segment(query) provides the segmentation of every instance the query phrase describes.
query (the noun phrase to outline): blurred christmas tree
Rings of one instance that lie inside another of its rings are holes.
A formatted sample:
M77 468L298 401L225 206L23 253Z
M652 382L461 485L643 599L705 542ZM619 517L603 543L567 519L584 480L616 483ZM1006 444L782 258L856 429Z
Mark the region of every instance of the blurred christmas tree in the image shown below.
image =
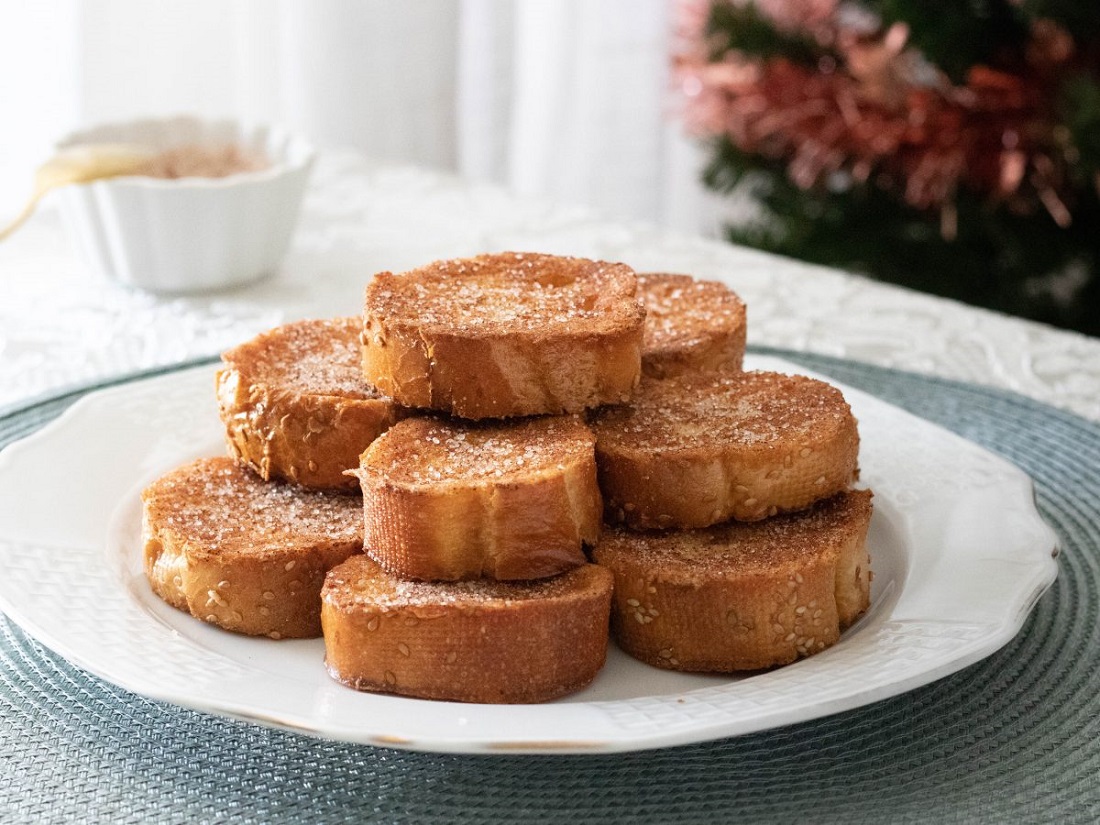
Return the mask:
M714 142L705 182L720 192L746 187L762 207L759 220L729 229L730 240L820 263L842 267L944 296L1100 335L1100 4L1078 0L801 0L688 0L679 5L680 40L675 59L690 129Z

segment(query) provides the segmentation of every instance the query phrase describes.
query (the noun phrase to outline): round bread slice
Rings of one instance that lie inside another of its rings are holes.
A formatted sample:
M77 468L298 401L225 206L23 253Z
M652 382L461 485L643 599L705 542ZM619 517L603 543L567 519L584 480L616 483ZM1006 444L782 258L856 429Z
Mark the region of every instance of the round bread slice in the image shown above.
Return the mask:
M872 512L870 491L851 491L833 497L804 512L783 515L750 524L733 522L697 531L638 533L619 528L609 529L594 552L595 561L613 571L615 580L611 627L616 641L627 653L651 665L672 670L711 672L754 670L785 664L820 651L836 642L842 630L852 624L869 606L871 571L865 540Z
M320 636L320 593L326 571L362 549L362 525L359 496L308 490L284 483L265 483L229 457L198 459L163 476L143 491L144 571L154 592L169 604L207 622L238 633L283 638L305 638Z
M687 275L656 273L638 274L639 294L646 310L642 355L643 374L660 379L693 371L741 370L746 344L746 308L744 302L724 284L714 281L697 280Z
M362 345L362 370L367 381L404 406L444 411L470 420L542 414L578 413L586 408L629 400L639 378L644 309L636 297L636 275L624 264L531 253L503 253L439 262L401 274L379 272L366 288Z
M607 569L587 564L559 576L530 583L509 583L486 580L444 583L410 582L393 577L366 556L353 557L329 573L322 594L322 615L328 672L338 681L356 689L443 700L488 703L530 703L550 700L578 690L592 681L606 660L612 576Z
M230 452L266 480L282 478L312 489L355 488L355 480L343 473L357 466L360 453L395 420L395 405L363 380L359 364L360 319L340 318L294 322L271 330L223 354L224 368L217 374L216 385L219 408Z
M357 472L363 492L365 551L393 575L416 580L456 580L486 577L502 580L525 580L555 575L586 562L582 545L598 541L602 510L594 453L594 436L578 417L549 417L487 423L452 421L423 417L402 420L371 445L363 455Z
M816 379L766 372L687 374L663 380L645 378L632 404L599 410L590 423L596 435L600 485L606 500L607 519L637 528L700 528L732 519L751 521L788 511L797 511L847 488L856 479L859 441L856 421L839 390Z

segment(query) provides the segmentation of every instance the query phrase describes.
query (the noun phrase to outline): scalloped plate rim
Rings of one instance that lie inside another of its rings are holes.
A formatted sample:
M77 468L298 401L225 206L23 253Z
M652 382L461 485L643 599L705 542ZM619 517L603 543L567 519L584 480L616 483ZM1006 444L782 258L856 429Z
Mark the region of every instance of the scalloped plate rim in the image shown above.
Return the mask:
M330 739L433 752L476 753L602 753L667 747L756 732L855 708L908 691L957 671L995 652L1015 637L1034 604L1056 577L1057 537L1036 512L1030 478L1005 460L950 432L859 391L827 378L842 389L853 403L884 411L890 420L934 434L940 442L960 446L1004 471L1007 494L1032 502L1025 521L1034 531L1014 582L1011 603L1001 602L998 620L987 621L974 638L955 644L952 652L901 676L865 686L858 691L788 707L766 707L756 715L720 712L712 719L708 696L727 704L747 683L784 686L792 674L807 672L815 680L856 643L851 640L875 631L918 596L904 557L893 581L897 592L877 595L869 615L848 631L837 646L819 655L749 679L664 693L649 703L656 714L671 714L668 728L648 721L635 730L620 720L632 712L631 703L611 698L520 706L469 705L362 694L336 686L336 694L365 704L367 721L348 726L308 708L282 708L250 696L248 684L236 697L214 697L158 680L154 673L124 673L96 648L49 627L39 607L0 579L0 608L42 644L107 681L147 697L193 709ZM168 388L213 371L215 366L202 365L89 393L40 430L0 451L0 491L19 482L10 477L10 466L55 449L59 433L79 424L98 405L113 405L145 390L155 381ZM414 707L413 715L451 714L463 724L432 736L386 716L395 704ZM809 371L773 356L747 356L747 364L814 375ZM0 555L20 552L21 542L10 540L10 522L0 521ZM553 732L530 736L515 731L526 719ZM906 509L883 501L881 508L904 519ZM111 501L102 522L106 531L117 501ZM131 598L119 587L109 598ZM696 720L690 712L700 705L706 712ZM195 621L166 607L172 618ZM107 539L90 542L99 551ZM646 696L632 704L646 707ZM503 720L505 735L495 735ZM338 699L335 703L346 709L348 701ZM140 480L130 473L131 487ZM945 627L954 619L944 615ZM109 559L98 553L105 567ZM687 704L687 715L678 711Z

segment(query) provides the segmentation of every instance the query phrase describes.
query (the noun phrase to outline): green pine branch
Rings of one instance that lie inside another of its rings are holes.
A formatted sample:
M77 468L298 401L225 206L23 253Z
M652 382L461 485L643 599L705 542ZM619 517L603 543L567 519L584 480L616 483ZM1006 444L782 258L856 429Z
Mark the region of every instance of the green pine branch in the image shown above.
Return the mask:
M817 263L846 269L943 296L1100 336L1100 218L1100 5L1072 0L865 0L863 5L885 23L904 22L910 27L910 43L956 82L963 82L972 67L980 64L1016 72L1027 68L1025 57L1031 24L1038 18L1055 19L1075 38L1074 71L1059 82L1051 106L1052 127L1074 175L1067 196L1074 221L1068 228L1058 226L1044 210L1022 215L982 193L960 191L955 199L957 233L949 240L941 233L939 212L913 209L897 193L862 184L838 191L822 188L802 190L789 179L785 160L742 152L726 138L716 138L703 179L716 192L750 189L761 208L761 220L729 229L729 238L736 242ZM761 59L780 57L814 67L824 55L835 56L808 37L779 31L752 6L720 2L713 5L708 30L715 40L715 60L731 48Z
M729 50L735 50L747 55L763 59L782 58L801 64L816 66L820 58L827 55L832 56L832 51L817 44L810 36L780 31L751 4L737 5L726 2L714 2L711 7L707 27L707 34L714 39L715 47L711 59L718 60Z
M790 181L781 162L747 155L723 139L717 145L705 178L710 187L725 192L736 186L748 186L764 212L760 221L727 229L731 241L803 260L866 274L878 279L973 304L1100 335L1100 234L1092 228L1100 224L1100 201L1091 190L1082 191L1074 209L1075 221L1067 230L1059 226L1044 212L1021 215L965 191L957 195L957 236L949 241L941 233L938 212L913 209L892 194L867 185L843 191L803 190Z
M1058 108L1062 124L1068 132L1071 150L1076 155L1072 168L1078 186L1093 186L1100 173L1100 85L1095 77L1082 74L1075 74L1065 81L1062 86Z
M863 5L880 17L885 27L898 22L907 24L910 32L909 42L955 83L964 82L968 71L977 64L1009 69L1021 64L1029 32L1027 16L1010 0L865 0Z

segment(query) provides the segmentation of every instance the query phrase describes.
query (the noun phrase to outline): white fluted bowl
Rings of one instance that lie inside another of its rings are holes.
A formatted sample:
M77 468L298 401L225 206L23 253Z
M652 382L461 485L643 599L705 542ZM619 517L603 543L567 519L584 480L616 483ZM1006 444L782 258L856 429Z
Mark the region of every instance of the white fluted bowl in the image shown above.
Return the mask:
M189 293L218 290L255 281L274 272L287 251L297 221L314 156L314 148L303 139L276 128L244 125L228 120L208 121L190 117L139 120L100 126L72 134L59 144L58 149L90 144L114 143L137 144L159 151L183 145L239 145L243 150L263 153L272 163L267 169L215 178L196 177L164 179L141 176L120 177L64 187L57 192L63 222L86 266L101 277L159 293Z

